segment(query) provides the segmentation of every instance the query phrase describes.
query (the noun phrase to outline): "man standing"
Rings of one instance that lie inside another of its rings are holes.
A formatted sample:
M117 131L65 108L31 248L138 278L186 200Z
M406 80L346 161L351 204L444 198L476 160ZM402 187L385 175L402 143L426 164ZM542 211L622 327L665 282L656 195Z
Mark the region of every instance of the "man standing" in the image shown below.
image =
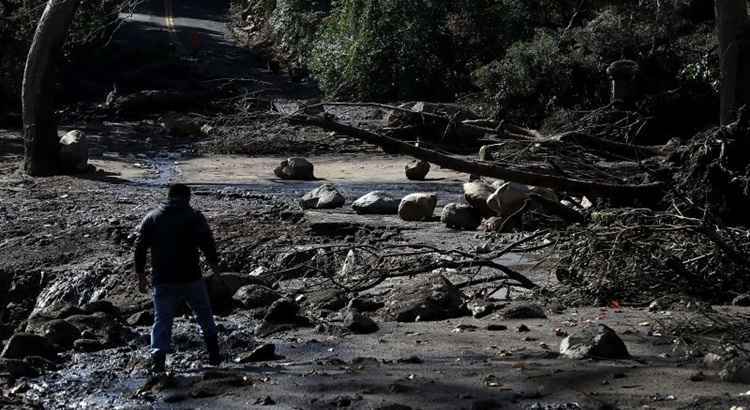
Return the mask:
M152 371L162 373L165 369L166 354L171 351L171 342L173 318L186 301L192 310L202 331L209 355L209 363L214 366L221 363L216 327L214 322L207 291L200 267L198 250L202 251L212 269L217 272L218 258L215 244L211 230L203 214L190 206L191 189L183 184L174 184L169 187L167 202L147 214L139 228L135 251L135 269L138 276L138 287L143 294L149 290L145 272L146 254L150 250L151 256L154 314L154 323L151 334L151 347Z

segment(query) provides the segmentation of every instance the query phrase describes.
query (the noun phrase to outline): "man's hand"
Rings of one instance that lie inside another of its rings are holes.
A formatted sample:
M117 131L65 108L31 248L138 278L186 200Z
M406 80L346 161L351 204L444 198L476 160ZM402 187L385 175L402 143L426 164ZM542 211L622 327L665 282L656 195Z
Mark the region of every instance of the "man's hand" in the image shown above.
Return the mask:
M148 282L147 282L145 274L141 273L137 273L138 279L138 289L140 293L144 294L148 293Z

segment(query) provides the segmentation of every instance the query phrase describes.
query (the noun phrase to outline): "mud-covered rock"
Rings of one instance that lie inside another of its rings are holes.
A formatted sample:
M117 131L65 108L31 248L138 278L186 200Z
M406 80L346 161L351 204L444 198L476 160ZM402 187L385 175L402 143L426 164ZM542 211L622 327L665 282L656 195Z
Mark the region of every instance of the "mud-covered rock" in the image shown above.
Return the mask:
M154 314L152 310L146 310L139 312L135 313L129 316L126 322L131 326L149 326L153 325L154 321Z
M377 332L379 328L376 322L366 315L355 310L349 310L343 321L343 325L352 332L356 334L368 334Z
M392 215L397 214L400 200L394 198L386 192L382 191L373 191L359 198L353 202L352 207L355 212L359 214L369 214Z
M530 303L517 303L509 306L502 312L504 319L510 320L515 319L546 319L547 317L542 306Z
M437 204L437 195L430 193L415 193L406 196L400 202L398 210L398 214L401 219L407 221L425 221L433 219L434 210Z
M338 190L335 185L327 183L329 184L324 184L305 194L300 201L300 206L304 209L332 209L342 207L346 202L345 198Z
M429 162L419 160L415 160L408 163L405 167L405 174L407 179L420 181L425 179L431 168Z
M79 130L72 130L61 137L59 141L60 148L59 157L61 168L66 172L75 173L86 172L88 168L88 141L85 133Z
M475 230L479 225L481 221L478 211L470 206L461 204L449 203L442 209L441 220L447 227L460 230Z
M281 162L279 166L274 170L274 174L281 179L292 180L315 180L314 171L314 165L306 159L297 157L293 157Z
M80 337L81 333L77 327L63 319L56 319L43 324L43 335L52 343L62 349L69 349L73 347L74 341Z
M53 361L56 357L55 347L52 344L46 337L29 333L15 333L8 341L0 355L0 357L8 359L22 359L31 356L40 356Z
M563 339L560 345L560 354L564 357L571 359L578 360L586 358L609 359L625 359L630 357L627 347L614 330L603 324L592 324Z
M494 193L495 189L490 185L480 181L473 181L463 185L465 199L469 205L479 211L480 215L483 217L497 216L487 203L488 198Z
M388 319L403 322L426 321L434 321L460 317L468 314L463 302L464 296L448 279L438 273L417 278L391 291L386 300L385 314Z
M247 309L252 309L260 307L270 306L274 302L282 297L278 292L268 287L261 285L247 285L238 289L233 296L233 299L236 304Z

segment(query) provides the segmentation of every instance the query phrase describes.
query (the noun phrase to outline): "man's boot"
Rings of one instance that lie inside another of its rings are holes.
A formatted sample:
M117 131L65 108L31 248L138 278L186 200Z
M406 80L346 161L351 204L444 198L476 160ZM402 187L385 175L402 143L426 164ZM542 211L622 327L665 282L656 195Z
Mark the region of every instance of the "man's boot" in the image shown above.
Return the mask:
M205 340L209 357L209 364L213 366L217 366L221 364L223 360L219 347L218 339L217 335L212 337L206 337Z
M162 352L156 352L151 355L150 368L150 372L156 374L164 373L166 370L165 364L166 360L166 354Z

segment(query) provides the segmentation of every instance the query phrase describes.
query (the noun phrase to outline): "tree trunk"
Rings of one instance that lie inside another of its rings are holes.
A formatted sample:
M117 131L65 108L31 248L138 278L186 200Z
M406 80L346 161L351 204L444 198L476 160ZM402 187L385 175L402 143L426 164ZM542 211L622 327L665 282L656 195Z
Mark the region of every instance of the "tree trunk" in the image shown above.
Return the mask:
M80 0L49 0L39 22L27 57L22 86L23 121L24 125L25 153L24 170L31 176L53 175L59 172L59 147L53 100L55 63L68 32Z
M721 100L720 117L721 124L725 125L733 121L736 115L736 111L740 106L750 103L750 76L748 62L750 54L741 37L747 21L747 9L746 0L715 0L716 20L719 42L719 51L721 76L720 95Z

